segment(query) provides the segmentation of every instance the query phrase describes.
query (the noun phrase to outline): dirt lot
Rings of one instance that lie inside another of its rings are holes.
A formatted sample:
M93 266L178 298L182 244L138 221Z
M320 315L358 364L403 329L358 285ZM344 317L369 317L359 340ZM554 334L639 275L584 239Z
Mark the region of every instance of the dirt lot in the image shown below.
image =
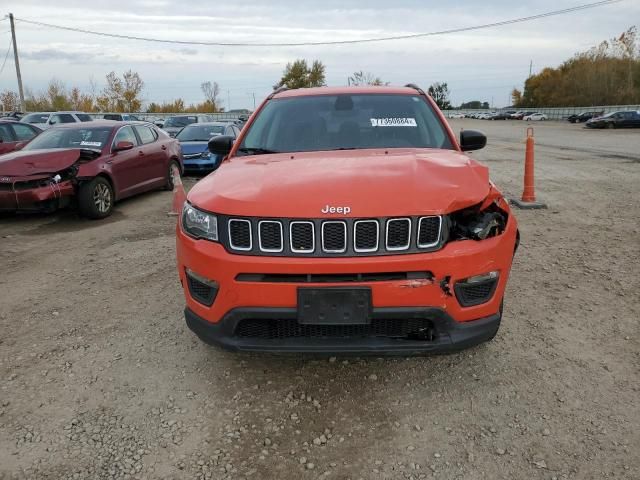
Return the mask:
M640 317L640 131L587 131L576 125L536 124L537 194L551 206L547 211L517 211L522 237L506 299L503 327L494 342L456 355L405 359L311 358L229 354L201 344L183 323L183 300L175 270L173 231L176 219L166 217L172 194L160 191L121 203L108 221L84 221L68 211L54 216L0 217L0 478L57 479L71 478L388 479L563 479L640 478L640 334L637 321ZM491 166L493 179L509 195L520 195L524 152L524 123L456 120L453 127L482 128L490 135L489 147L475 155Z

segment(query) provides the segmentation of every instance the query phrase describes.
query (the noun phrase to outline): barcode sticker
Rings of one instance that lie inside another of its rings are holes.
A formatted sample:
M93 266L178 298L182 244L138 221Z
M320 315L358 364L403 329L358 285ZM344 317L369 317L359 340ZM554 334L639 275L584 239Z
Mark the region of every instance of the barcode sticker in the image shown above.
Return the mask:
M396 117L392 118L370 118L372 128L373 127L417 127L417 124L415 118L405 117Z

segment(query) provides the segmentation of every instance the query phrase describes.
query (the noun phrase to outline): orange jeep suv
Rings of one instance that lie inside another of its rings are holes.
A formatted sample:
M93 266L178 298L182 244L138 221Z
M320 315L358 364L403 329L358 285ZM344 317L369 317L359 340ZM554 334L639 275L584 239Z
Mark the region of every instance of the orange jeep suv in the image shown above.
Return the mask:
M404 355L454 351L493 339L501 322L503 296L518 239L517 223L504 198L489 179L488 168L462 152L483 148L487 138L478 131L461 131L459 142L433 100L414 84L403 87L366 87L279 89L268 97L247 123L238 139L218 135L209 141L210 152L226 157L218 169L191 188L177 228L177 263L186 301L186 324L203 341L233 350L256 351L369 354L392 353Z

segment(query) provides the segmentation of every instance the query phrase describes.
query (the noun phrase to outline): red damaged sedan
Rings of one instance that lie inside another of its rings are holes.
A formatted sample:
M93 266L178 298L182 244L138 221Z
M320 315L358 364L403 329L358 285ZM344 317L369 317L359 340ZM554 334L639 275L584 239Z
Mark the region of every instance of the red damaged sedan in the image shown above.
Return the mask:
M179 142L149 123L131 122L96 122L64 125L47 130L35 138L20 150L0 156L0 211L19 212L48 212L70 205L75 205L83 216L96 219L110 215L115 202L136 194L159 188L173 189L172 174L173 167L183 171Z

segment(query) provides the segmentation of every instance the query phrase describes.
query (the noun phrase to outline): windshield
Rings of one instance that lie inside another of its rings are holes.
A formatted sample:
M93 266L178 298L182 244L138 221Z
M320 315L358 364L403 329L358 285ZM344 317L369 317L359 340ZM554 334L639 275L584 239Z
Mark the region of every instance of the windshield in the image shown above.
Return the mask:
M223 134L225 127L222 125L197 125L192 125L184 128L176 137L179 141L209 141L210 138L214 136Z
M48 121L50 114L46 113L35 113L24 116L21 120L23 122L32 124L45 123Z
M101 150L107 142L112 131L112 128L106 127L99 128L55 128L46 130L26 145L22 150L56 149L57 148L81 148Z
M190 124L197 122L197 116L173 116L175 117L170 117L164 122L164 127L183 127Z
M239 150L239 155L259 153L378 148L453 148L443 125L427 101L418 95L368 94L342 94L286 98L272 100L265 106L251 126Z

